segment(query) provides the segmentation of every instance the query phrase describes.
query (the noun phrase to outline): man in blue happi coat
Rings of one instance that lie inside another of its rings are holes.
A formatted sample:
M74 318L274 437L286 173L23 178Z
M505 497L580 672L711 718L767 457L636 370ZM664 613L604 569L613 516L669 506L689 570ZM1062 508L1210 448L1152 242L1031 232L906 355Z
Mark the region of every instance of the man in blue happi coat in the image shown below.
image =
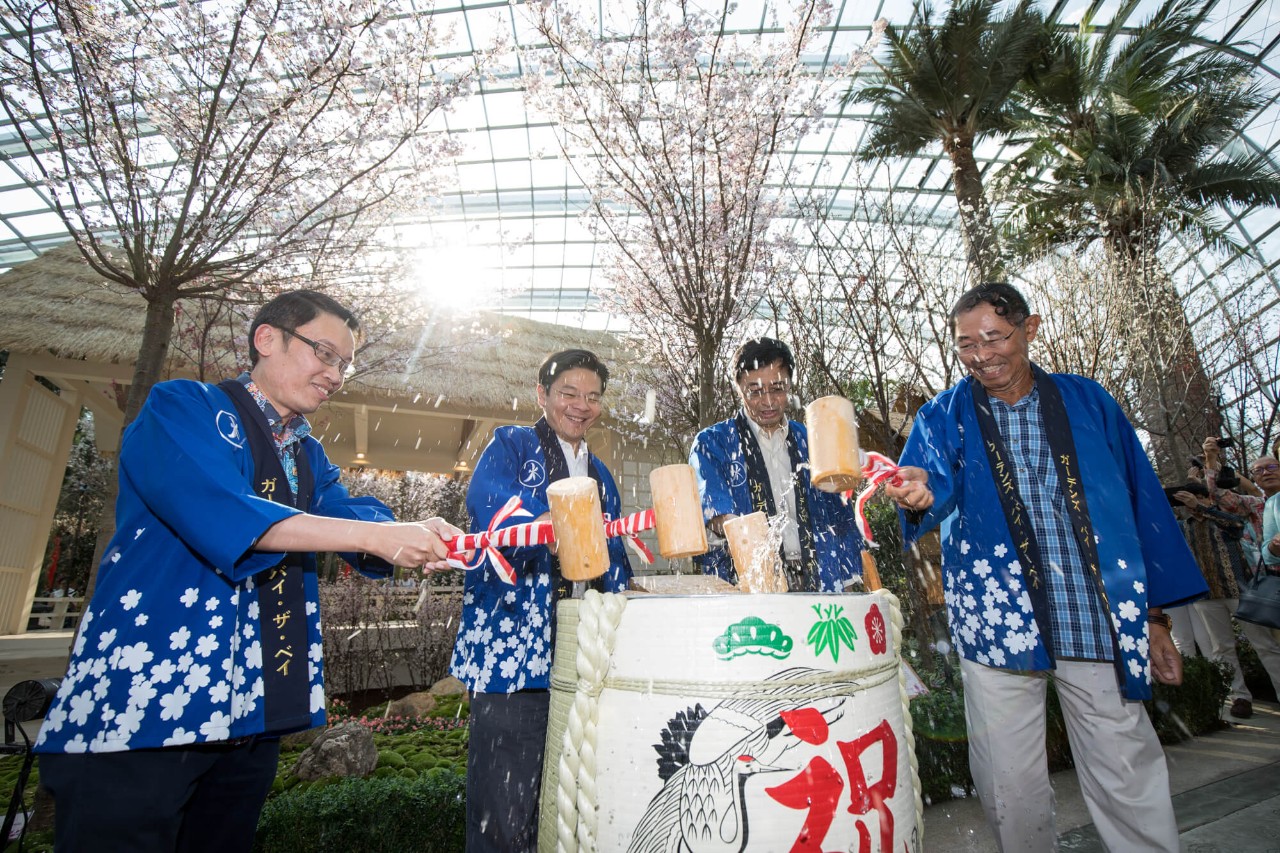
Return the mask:
M506 584L488 562L466 574L462 614L450 671L471 690L469 747L467 767L467 850L512 853L535 850L539 792L549 707L556 602L576 592L561 575L553 546L536 545L502 549L515 573L515 585ZM544 416L532 426L498 427L476 466L466 497L472 531L485 531L514 495L520 498L523 515L510 515L494 527L550 518L546 486L565 477L589 477L596 481L604 514L618 519L622 507L616 483L607 468L587 447L586 434L601 416L609 371L593 352L569 349L550 356L540 367L535 394ZM625 590L632 573L621 538L608 539L609 569L591 585L604 592Z
M386 575L391 565L447 569L443 537L460 532L440 519L397 525L386 506L371 498L351 498L304 418L339 390L353 361L359 324L350 311L323 294L295 290L263 306L249 329L251 371L219 385L180 380L157 384L122 440L116 532L106 552L64 678L37 740L42 783L55 797L58 851L249 851L261 808L275 777L279 734L324 724L325 713L315 551L338 551L367 572Z
M1104 845L1112 851L1177 851L1178 841L1163 752L1140 700L1151 697L1150 677L1172 685L1181 681L1181 665L1163 609L1199 598L1207 590L1137 436L1113 397L1091 380L1068 374L1046 374L1028 359L1040 322L1017 290L1006 284L986 284L964 293L950 314L956 352L971 375L921 408L902 456L901 482L885 489L904 511L903 528L907 545L940 524L946 604L964 682L971 772L991 827L1003 851L1055 850L1054 812L1045 751L1046 682L1051 672L1061 704L1083 794Z
M816 490L810 481L806 427L786 417L796 363L787 344L768 337L745 341L734 356L734 383L743 406L736 416L703 429L696 437L690 453L690 465L694 468L709 534L710 550L699 559L704 572L737 584L738 578L724 539L724 523L733 517L762 511L772 520L781 516L781 550L789 591L841 592L861 578L861 541L852 506L839 495Z

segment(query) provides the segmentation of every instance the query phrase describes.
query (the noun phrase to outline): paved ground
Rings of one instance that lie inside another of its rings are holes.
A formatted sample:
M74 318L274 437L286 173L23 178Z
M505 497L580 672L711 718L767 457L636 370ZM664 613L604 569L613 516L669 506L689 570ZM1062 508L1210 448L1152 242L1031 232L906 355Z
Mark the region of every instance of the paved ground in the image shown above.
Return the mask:
M1183 849L1187 853L1280 853L1280 705L1256 702L1254 718L1234 722L1228 729L1166 749ZM942 803L925 809L925 853L993 853L997 850L975 798ZM1060 849L1085 853L1105 851L1097 838L1080 794L1074 771L1053 775Z
M1228 729L1166 749L1183 848L1186 853L1280 853L1280 705L1257 702L1253 719L1233 722ZM72 636L70 632L31 635L0 636L0 699L19 681L62 676ZM996 849L976 799L948 801L925 809L925 853L993 853ZM1094 832L1072 770L1053 776L1060 849L1082 853L1102 853L1103 849ZM33 738L38 726L30 724L27 729Z

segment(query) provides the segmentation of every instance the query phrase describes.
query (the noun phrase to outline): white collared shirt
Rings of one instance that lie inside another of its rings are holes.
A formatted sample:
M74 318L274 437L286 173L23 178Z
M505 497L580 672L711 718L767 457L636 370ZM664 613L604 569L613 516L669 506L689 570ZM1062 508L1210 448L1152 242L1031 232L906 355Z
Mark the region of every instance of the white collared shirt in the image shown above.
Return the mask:
M784 557L789 560L800 559L800 541L796 519L795 473L791 461L787 441L789 430L789 421L784 421L784 425L768 434L747 414L746 419L762 452L769 478L769 482L777 514L784 517L782 543Z
M578 449L576 453L571 445L557 435L557 439L560 445L566 461L570 477L589 477L589 453L585 439L578 443Z

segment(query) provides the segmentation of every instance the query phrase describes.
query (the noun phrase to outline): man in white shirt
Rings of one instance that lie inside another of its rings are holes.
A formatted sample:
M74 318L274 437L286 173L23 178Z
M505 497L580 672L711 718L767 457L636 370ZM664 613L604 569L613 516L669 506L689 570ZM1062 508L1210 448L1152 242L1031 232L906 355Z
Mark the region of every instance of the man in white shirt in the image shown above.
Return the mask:
M781 553L790 591L842 591L861 574L861 540L851 505L841 497L814 489L809 479L807 434L803 425L787 418L796 362L786 344L770 337L745 341L733 359L734 381L743 408L735 417L703 429L695 439L689 458L697 477L711 548L700 560L703 571L735 584L739 580L723 540L724 523L735 516L760 511L782 519Z

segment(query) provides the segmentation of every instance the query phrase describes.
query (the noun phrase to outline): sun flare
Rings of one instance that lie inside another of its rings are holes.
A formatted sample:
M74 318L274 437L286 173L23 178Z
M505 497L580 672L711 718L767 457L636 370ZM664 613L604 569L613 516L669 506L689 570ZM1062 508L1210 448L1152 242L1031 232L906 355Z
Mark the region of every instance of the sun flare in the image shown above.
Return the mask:
M472 311L498 308L503 289L504 270L501 265L495 265L495 250L469 246L437 246L425 246L417 251L412 271L412 281L415 287L432 305L456 311Z

